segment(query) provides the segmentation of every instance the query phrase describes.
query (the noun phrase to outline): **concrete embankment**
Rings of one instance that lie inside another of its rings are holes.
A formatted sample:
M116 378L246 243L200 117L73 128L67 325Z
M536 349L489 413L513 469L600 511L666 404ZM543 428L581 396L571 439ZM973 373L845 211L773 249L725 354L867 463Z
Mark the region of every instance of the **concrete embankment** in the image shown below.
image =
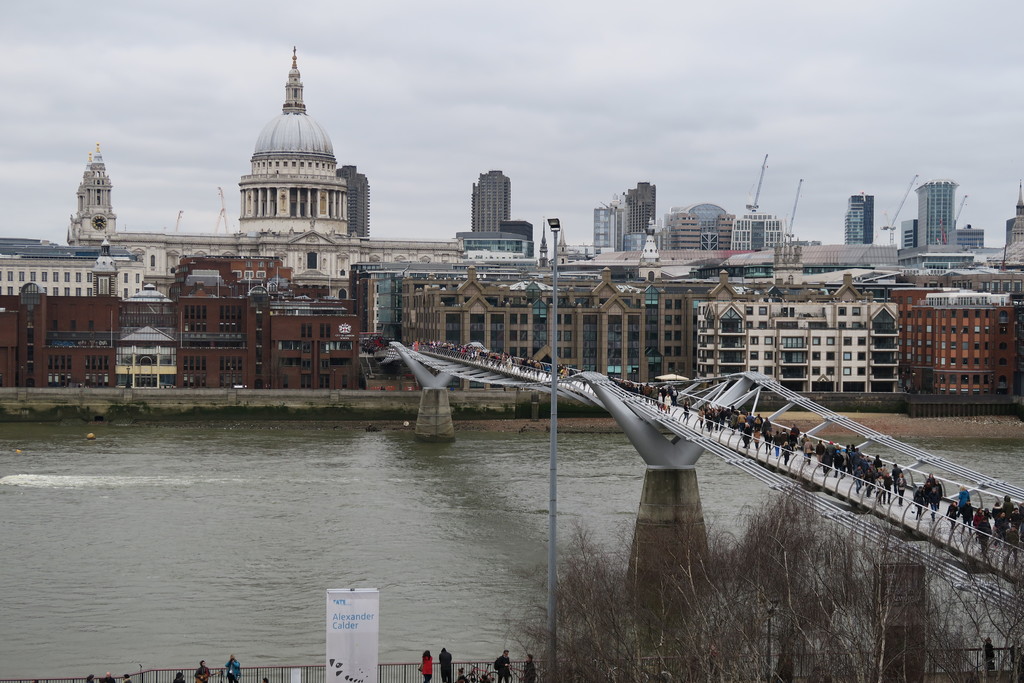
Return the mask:
M372 423L385 430L390 422L400 426L406 421L416 421L420 405L420 391L195 389L45 388L0 388L0 422L203 422L224 421L257 424L263 421L308 421ZM457 429L485 429L500 431L546 429L548 409L546 392L526 389L508 390L483 389L449 392L453 419L462 424ZM938 424L994 424L1024 428L1013 414L1000 416L972 416L962 413L950 418L929 417L915 420L907 416L908 402L902 394L815 394L808 398L886 433L897 434L923 431L942 432ZM618 431L604 410L562 399L559 404L560 421L584 417L586 426L575 426L582 431ZM775 401L760 401L757 412L767 415L780 406ZM816 425L815 416L798 417L792 410L784 420ZM1021 403L1012 404L1020 416ZM610 423L604 427L598 425L603 419ZM517 421L503 426L502 421ZM908 427L915 422L920 429Z
M68 421L99 422L244 420L321 420L344 421L375 420L416 420L420 404L420 391L188 389L51 388L1 388L0 393L0 422L53 422ZM531 418L548 415L545 396L533 390L474 390L449 392L453 418L459 420ZM604 415L603 410L562 401L560 411L567 415Z

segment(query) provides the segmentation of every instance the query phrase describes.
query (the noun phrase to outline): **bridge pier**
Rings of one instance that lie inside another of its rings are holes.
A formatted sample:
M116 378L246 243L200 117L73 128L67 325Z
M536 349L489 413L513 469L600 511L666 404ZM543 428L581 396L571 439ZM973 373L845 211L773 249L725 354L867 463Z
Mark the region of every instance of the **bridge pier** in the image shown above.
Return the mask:
M634 578L640 585L657 585L658 577L674 575L680 571L687 571L691 565L705 555L708 547L706 529L695 468L675 469L648 468L645 473L640 505L638 510L631 553L631 567Z
M426 442L450 442L455 440L455 433L447 389L423 387L421 391L421 399L414 432L416 440Z

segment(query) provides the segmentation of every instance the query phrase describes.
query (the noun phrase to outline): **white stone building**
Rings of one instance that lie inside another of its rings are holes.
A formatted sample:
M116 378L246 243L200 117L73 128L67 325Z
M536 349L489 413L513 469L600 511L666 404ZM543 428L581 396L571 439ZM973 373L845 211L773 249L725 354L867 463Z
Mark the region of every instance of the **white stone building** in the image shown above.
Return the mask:
M771 214L765 213L745 214L735 220L731 236L731 249L741 251L757 251L773 247L782 242L785 229L784 221Z
M347 299L349 275L354 264L390 263L456 263L460 258L458 240L373 240L348 234L346 180L337 175L337 163L329 135L324 128L306 113L297 61L293 53L281 115L275 116L258 135L248 174L240 177L240 212L238 233L216 234L117 231L111 196L112 184L99 151L90 156L77 197L77 209L71 220L68 235L69 245L98 245L106 238L113 247L123 247L136 256L145 269L145 280L166 292L173 279L173 271L182 256L211 256L276 257L293 270L297 284L326 286L335 294Z
M142 290L145 273L144 265L124 250L103 254L103 247L73 248L38 240L0 238L0 294L17 295L25 284L35 283L43 293L53 296L94 296L97 292L95 274L98 268L113 273L113 282L108 278L106 286L113 285L115 295L126 298Z
M772 377L794 391L893 392L897 385L898 347L897 304L873 301L860 293L847 275L842 286L830 296L781 298L786 292L767 291L747 294L731 285L723 272L719 285L708 295L709 301L698 311L698 337L697 364L700 377L711 377L745 371L756 371Z

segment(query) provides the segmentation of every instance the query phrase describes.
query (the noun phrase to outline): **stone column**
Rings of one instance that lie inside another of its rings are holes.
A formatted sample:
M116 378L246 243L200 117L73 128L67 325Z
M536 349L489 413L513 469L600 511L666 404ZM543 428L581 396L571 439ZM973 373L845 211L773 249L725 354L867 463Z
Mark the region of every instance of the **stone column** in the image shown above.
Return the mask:
M645 475L643 489L635 527L631 561L634 578L643 585L648 585L656 592L660 579L686 570L707 553L707 536L695 468L671 469L647 468Z
M421 400L415 428L415 437L418 441L429 442L450 442L455 440L455 434L447 388L431 388L423 387L421 391Z

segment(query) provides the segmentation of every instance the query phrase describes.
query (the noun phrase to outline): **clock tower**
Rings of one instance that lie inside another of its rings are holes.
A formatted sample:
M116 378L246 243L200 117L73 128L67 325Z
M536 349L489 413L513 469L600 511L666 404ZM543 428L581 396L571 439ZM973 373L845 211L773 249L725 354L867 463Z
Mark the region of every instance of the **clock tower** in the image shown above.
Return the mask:
M102 242L107 236L115 232L116 216L111 207L111 182L107 174L98 142L95 152L89 154L87 165L77 193L77 213L72 216L68 233L69 244Z

